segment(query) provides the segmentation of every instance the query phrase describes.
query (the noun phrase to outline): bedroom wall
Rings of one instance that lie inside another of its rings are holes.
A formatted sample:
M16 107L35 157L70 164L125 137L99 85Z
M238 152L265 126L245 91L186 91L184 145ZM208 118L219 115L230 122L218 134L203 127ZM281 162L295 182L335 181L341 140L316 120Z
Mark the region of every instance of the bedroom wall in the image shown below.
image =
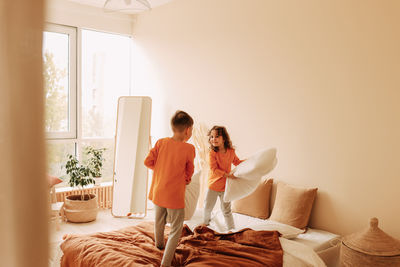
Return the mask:
M191 113L197 123L226 125L240 157L245 157L264 147L277 147L279 164L269 176L292 184L320 188L311 219L311 226L342 234L348 234L366 227L371 217L379 217L381 229L400 239L400 107L398 103L400 98L400 2L396 0L378 1L369 0L307 1L286 0L282 1L258 0L247 1L231 0L177 0L138 16L133 31L136 47L133 82L135 94L153 96L153 135L158 138L169 134L169 118L177 108Z

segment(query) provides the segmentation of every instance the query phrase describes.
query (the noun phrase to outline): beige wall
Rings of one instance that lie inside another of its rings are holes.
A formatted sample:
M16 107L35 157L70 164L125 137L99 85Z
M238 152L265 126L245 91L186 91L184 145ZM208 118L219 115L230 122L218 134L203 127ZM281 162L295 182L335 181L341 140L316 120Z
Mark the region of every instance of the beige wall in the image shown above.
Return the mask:
M319 188L319 193L311 220L311 226L343 234L347 234L366 227L370 218L376 215L380 220L380 226L388 233L400 238L400 75L400 0L377 1L353 0L328 1L310 0L305 1L235 0L176 0L171 3L138 16L133 30L138 52L135 59L134 84L136 94L152 95L154 108L153 136L160 137L169 133L168 119L176 109L183 109L192 114L197 122L205 122L210 126L215 123L227 126L240 157L245 157L263 147L277 147L279 162L271 176L288 183Z

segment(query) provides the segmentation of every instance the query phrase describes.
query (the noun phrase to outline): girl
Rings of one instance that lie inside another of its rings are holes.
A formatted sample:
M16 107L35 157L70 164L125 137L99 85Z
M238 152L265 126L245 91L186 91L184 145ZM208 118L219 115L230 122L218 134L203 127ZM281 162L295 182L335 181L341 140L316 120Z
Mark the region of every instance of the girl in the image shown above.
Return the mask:
M236 155L229 136L225 127L221 126L215 126L208 132L210 147L211 149L209 154L210 164L210 172L208 180L208 191L205 199L204 218L204 224L208 226L211 218L211 213L216 203L217 197L219 197L222 209L228 229L229 230L234 228L234 223L231 211L231 202L223 202L226 179L228 178L232 179L237 178L231 174L230 175L232 162L236 166L243 162Z

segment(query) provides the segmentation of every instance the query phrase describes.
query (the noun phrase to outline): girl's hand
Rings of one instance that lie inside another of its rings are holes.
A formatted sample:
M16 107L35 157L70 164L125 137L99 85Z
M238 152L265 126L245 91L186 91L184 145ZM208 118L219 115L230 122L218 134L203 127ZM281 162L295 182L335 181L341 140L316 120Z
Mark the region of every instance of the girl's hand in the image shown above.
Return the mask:
M227 177L228 178L235 179L239 178L235 176L234 175L230 173L226 175Z

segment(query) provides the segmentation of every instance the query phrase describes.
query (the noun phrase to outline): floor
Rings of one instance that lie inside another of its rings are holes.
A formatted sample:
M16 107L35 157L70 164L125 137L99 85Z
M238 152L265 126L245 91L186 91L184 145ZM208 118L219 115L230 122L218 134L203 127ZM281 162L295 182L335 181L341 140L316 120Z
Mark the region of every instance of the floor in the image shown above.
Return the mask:
M53 223L51 226L50 249L49 267L56 267L60 266L59 261L62 255L61 251L59 247L63 240L62 237L66 234L85 234L89 233L110 231L130 226L145 221L154 220L154 215L153 210L148 210L146 217L143 219L138 219L116 218L112 216L110 208L103 210L99 210L96 220L92 222L86 223L75 223L65 222L61 223L60 228L57 232Z

